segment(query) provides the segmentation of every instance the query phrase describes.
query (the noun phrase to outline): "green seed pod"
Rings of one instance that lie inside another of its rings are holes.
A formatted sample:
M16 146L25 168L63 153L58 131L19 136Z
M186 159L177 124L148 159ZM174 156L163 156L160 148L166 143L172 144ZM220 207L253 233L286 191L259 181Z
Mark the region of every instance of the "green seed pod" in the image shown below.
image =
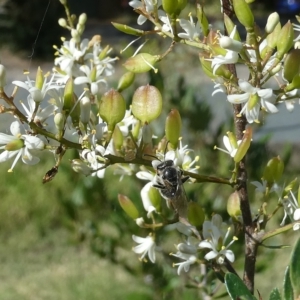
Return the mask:
M170 113L168 115L166 119L165 126L165 132L167 140L169 141L173 149L176 149L178 145L179 138L181 135L181 130L182 124L181 117L177 109L172 109Z
M277 40L277 51L276 56L280 61L286 53L290 50L293 45L294 36L294 32L292 23L289 20L282 28L280 32L279 33Z
M240 204L240 200L239 193L236 191L230 195L227 202L227 211L231 218L235 220L239 220L238 219L242 214L241 215Z
M279 181L282 176L284 168L284 164L282 160L281 160L279 156L278 156L269 160L264 170L263 176L262 178L267 181L268 185L270 185L270 186L274 183L279 182Z
M168 15L172 16L176 16L177 14L178 5L178 1L176 0L162 0L162 5L163 9Z
M240 23L246 28L253 28L254 26L254 18L251 10L249 6L245 1L246 0L232 0L232 2L236 16Z
M287 85L284 89L285 92L289 92L295 89L296 89L300 88L300 76L299 74L295 76L294 77L291 83Z
M161 94L157 88L153 86L147 85L146 86L142 86L138 88L135 92L133 96L132 103L132 112L135 117L143 123L141 124L149 123L155 119L158 118L161 113L162 109L162 98Z
M161 208L161 199L162 199L158 190L158 189L155 188L151 186L148 192L148 195L152 204L156 209L157 212L160 212Z
M160 56L156 55L154 56L148 53L140 53L135 56L128 59L127 60L123 65L128 71L135 73L142 73L147 72L154 68L153 66L156 62L160 60Z
M131 218L135 220L136 219L139 217L139 213L135 205L134 204L127 196L119 194L118 196L118 200L120 204L120 205L127 215Z
M196 11L199 24L200 24L202 31L205 37L206 36L207 36L209 32L209 23L203 9L203 6L201 4L197 4L197 11Z
M105 93L102 97L99 104L99 114L102 119L107 123L109 131L113 132L115 125L123 119L125 115L126 109L126 103L123 97L120 93L115 90L111 89L111 90Z
M127 34L132 35L138 36L142 36L146 33L143 30L137 29L134 28L123 24L112 22L112 25L118 30Z
M202 208L198 203L190 201L188 204L188 219L190 223L194 226L199 227L204 223L205 218L205 214Z
M295 76L300 74L300 49L292 49L286 56L284 62L283 70L284 72L284 78L290 82L292 81Z
M250 146L252 138L252 128L250 127L248 127L245 131L244 135L240 144L234 157L234 161L237 163L241 161L243 159L247 152Z
M134 81L135 77L135 73L131 72L125 72L127 73L123 74L119 80L117 90L119 92L121 92L130 86Z

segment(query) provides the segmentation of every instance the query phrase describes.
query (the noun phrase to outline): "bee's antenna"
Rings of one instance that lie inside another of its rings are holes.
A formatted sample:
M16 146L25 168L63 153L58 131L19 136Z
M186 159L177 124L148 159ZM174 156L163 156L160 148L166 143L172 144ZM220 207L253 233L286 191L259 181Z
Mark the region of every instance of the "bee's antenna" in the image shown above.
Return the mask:
M146 156L154 158L160 161L161 161L159 158L153 155L149 154L145 153L147 154L143 154L143 156Z
M167 152L169 142L170 143L169 139L166 144L166 145L164 153L164 161L165 159L166 154Z

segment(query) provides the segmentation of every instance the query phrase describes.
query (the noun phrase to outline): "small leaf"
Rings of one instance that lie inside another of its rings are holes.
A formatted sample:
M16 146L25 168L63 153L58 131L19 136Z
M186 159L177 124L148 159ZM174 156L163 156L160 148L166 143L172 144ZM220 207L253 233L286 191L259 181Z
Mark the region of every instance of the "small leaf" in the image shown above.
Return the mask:
M281 296L277 288L274 288L271 293L269 299L270 300L281 300Z
M298 239L298 240L293 251L290 263L290 276L291 282L293 289L294 293L294 297L297 299L299 299L300 295L300 284L299 286L300 278L300 258L299 260L300 254L300 239Z
M225 276L225 283L227 291L230 296L232 300L241 299L253 300L256 299L250 292L244 283L239 277L232 273L227 273Z
M287 267L285 273L283 285L283 295L285 300L293 300L293 288L291 283L289 267Z

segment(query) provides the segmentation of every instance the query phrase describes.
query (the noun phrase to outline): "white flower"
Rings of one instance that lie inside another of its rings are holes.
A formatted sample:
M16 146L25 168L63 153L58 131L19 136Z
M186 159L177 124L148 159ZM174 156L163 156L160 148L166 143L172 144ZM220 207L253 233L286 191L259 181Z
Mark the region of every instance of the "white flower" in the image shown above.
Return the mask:
M214 80L215 84L214 87L214 91L212 92L212 96L213 96L218 93L220 92L222 93L226 93L227 91L226 87L225 87L223 78L219 77L216 77Z
M47 80L48 77L45 76L44 79L43 84L41 89L39 89L35 86L35 82L34 80L30 80L30 79L27 75L27 79L25 82L21 81L14 81L12 82L13 84L26 90L30 93L29 94L27 98L28 102L32 101L32 100L36 103L38 103L42 101L45 97L49 90L56 89L57 89L61 86L58 85L53 83L54 77L55 76L51 76L50 80L48 83ZM30 106L37 105L32 103L28 105Z
M8 135L0 132L0 145L0 149L5 149L0 155L0 162L4 162L8 160L13 157L15 158L9 172L11 172L19 159L22 158L23 163L31 165L37 164L41 160L37 157L32 155L31 152L33 150L43 150L45 146L44 142L36 136L29 135L25 134L21 134L21 129L20 124L17 120L11 123L10 130L13 135Z
M215 75L216 70L222 65L225 64L235 64L238 60L238 52L230 50L227 50L227 51L225 55L226 56L220 55L215 56L213 59L208 59L206 60L212 61L213 74ZM234 36L236 31L236 25L228 38L233 39ZM221 36L220 40L222 38Z
M74 84L78 85L87 83L88 84L89 84L91 94L93 95L97 95L99 93L100 89L100 85L103 84L106 88L107 86L107 82L105 78L102 75L104 68L98 70L95 66L91 68L86 65L82 65L79 69L87 76L79 76L75 78L74 83Z
M294 106L297 99L299 103L299 100L298 89L295 89L289 92L286 92L281 98L282 101L279 102L284 102L288 111L290 111L290 112L294 110ZM292 98L289 100L284 100L288 98Z
M84 57L85 54L88 48L89 39L83 39L78 48L78 45L74 39L69 40L71 41L64 41L63 46L59 49L57 49L60 56L59 57L55 59L55 65L59 65L61 70L66 73L71 77L72 75L77 76L79 72L79 67L76 63L80 58Z
M229 134L233 134L229 132L228 131L227 135L223 136L223 143L226 149L226 150L219 148L215 146L214 149L217 149L228 154L232 157L234 157L241 142L241 140L237 141L231 141L233 140L229 138Z
M144 260L144 259L147 254L149 258L152 263L156 262L155 261L155 246L156 248L155 242L152 236L150 235L145 238L140 237L138 236L132 235L132 239L137 243L140 244L133 248L133 251L138 254L141 254L140 260Z
M222 223L222 217L216 214L212 217L212 221L205 221L203 224L203 234L204 240L199 243L199 248L203 248L212 249L203 257L207 260L217 259L216 260L218 264L223 264L225 257L231 262L235 261L235 254L230 250L228 250L229 246L238 238L234 237L233 240L225 247L226 238L227 239L230 231L229 227L223 239L222 227L227 224Z
M153 11L154 12L155 7L159 7L161 4L161 0L156 0L158 1L152 0L146 0L142 1L134 0L129 2L129 5L135 9L141 9L145 8L146 12L148 12L150 15ZM147 19L145 16L141 15L140 14L137 21L138 25L141 25L145 23ZM157 2L157 6L154 5L155 2Z
M196 257L197 251L197 247L191 243L191 239L189 238L188 237L187 243L181 243L176 246L177 250L178 250L176 254L171 253L171 255L179 258L185 261L182 262L173 264L173 266L178 266L178 270L177 271L178 275L180 275L182 271L188 272L190 268L190 266L196 262L197 260L197 255Z
M195 24L191 15L190 16L190 21L183 19L179 19L179 23L182 28L185 32L186 33L179 33L178 36L183 39L193 40L197 40L199 37L201 33L201 29L198 22L196 23Z
M297 200L291 190L289 196L282 199L281 200L284 210L284 216L280 226L283 226L287 217L288 215L292 221L299 221L300 219L300 208L298 203ZM300 222L298 222L293 225L293 230L297 230L300 229Z
M264 89L256 88L246 81L240 79L238 82L240 89L246 93L240 94L235 94L227 96L228 101L233 104L239 104L244 103L244 107L242 108L241 113L246 115L247 120L249 123L258 122L259 113L261 106L266 112L273 113L279 112L275 105L271 103L275 98L272 89L268 88L269 89Z

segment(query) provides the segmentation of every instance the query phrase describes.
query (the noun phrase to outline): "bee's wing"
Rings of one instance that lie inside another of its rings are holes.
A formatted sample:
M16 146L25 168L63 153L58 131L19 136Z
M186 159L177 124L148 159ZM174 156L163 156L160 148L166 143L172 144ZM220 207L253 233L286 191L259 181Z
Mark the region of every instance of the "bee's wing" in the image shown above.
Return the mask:
M183 218L187 218L188 201L186 193L184 189L182 181L181 182L181 178L178 182L177 188L174 197L173 197L170 199L173 207L176 213L178 213L178 216Z

